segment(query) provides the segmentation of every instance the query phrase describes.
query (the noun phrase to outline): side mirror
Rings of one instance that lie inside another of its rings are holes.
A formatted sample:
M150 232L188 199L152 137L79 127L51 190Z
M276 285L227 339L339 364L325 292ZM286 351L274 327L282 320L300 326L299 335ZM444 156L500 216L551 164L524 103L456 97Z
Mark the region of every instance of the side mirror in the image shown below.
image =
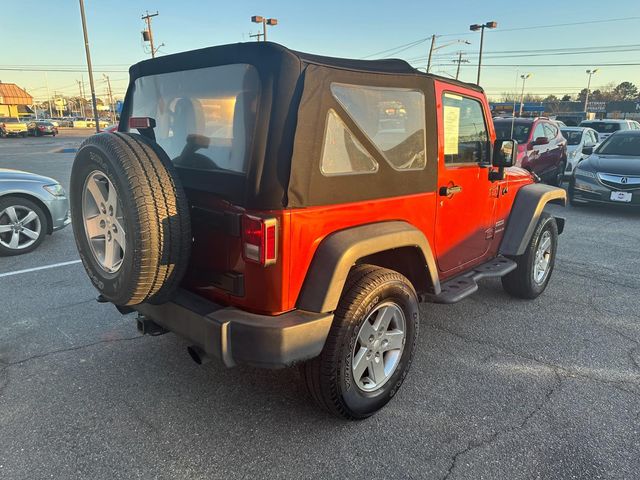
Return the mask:
M535 139L534 144L535 145L544 145L549 144L549 139L546 137L539 137Z
M492 161L492 166L502 168L514 166L517 147L516 140L499 140L501 139L495 141L493 150Z
M592 146L586 146L582 148L582 153L586 155L590 155L593 153L594 149L594 147Z

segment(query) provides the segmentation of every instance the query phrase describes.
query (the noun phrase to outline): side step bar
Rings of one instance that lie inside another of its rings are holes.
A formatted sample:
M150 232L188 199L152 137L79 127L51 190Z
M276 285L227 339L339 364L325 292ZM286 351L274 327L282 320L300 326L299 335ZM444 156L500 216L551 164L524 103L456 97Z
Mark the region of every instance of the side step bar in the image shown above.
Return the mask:
M455 303L474 293L478 290L478 286L477 281L483 278L494 277L501 277L513 271L517 266L516 262L505 257L499 256L476 267L472 270L448 280L441 284L441 292L437 295L429 294L424 296L424 301L434 303L439 303L448 304Z

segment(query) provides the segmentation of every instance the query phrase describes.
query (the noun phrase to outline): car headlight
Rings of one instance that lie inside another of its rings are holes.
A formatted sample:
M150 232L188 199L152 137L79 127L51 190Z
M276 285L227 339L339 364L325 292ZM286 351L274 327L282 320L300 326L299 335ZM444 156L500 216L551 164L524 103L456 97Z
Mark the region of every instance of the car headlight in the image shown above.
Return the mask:
M57 197L61 197L66 195L66 193L63 187L59 184L53 184L49 185L44 185L43 188L51 194Z
M596 174L593 172L579 168L579 166L577 166L575 171L575 175L587 178L596 178Z

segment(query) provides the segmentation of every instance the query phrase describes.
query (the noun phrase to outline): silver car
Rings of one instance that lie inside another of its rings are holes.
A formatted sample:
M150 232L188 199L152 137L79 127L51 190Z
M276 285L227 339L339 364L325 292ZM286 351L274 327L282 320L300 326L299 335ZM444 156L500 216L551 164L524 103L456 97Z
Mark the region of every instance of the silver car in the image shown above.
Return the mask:
M26 172L0 168L0 256L16 255L29 252L37 248L44 239L45 235L50 234L67 226L71 222L68 197L63 187L56 181L50 178Z

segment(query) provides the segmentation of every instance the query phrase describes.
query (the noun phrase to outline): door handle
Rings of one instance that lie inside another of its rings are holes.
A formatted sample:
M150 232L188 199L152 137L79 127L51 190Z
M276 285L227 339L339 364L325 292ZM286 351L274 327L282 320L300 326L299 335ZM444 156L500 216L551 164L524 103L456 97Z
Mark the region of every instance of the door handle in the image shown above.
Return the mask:
M449 197L461 192L462 191L462 187L457 185L454 185L450 186L446 186L440 187L439 191L439 195L441 196L445 196Z

